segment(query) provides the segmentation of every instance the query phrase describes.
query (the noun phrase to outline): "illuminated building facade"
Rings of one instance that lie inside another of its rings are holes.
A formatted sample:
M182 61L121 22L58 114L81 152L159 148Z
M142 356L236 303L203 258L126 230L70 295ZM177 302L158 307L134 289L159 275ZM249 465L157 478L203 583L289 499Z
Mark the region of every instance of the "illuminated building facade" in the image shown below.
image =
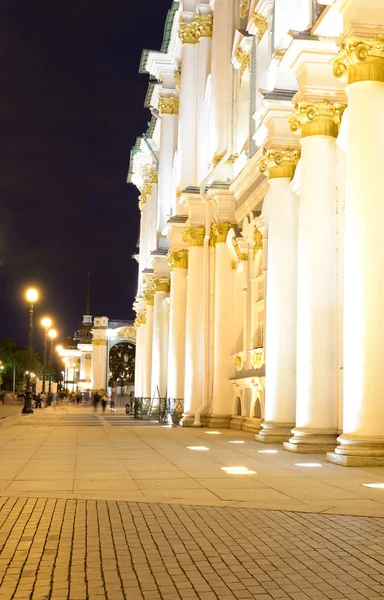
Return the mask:
M373 0L188 0L173 3L167 17L162 49L143 52L140 71L150 77L145 103L153 116L147 134L138 138L132 152L128 180L139 188L141 217L137 302L136 397L165 397L184 400L183 426L229 427L253 431L260 442L282 442L288 452L328 452L328 459L342 465L384 464L384 371L382 364L384 273L378 258L384 245L381 171L384 86L384 3Z

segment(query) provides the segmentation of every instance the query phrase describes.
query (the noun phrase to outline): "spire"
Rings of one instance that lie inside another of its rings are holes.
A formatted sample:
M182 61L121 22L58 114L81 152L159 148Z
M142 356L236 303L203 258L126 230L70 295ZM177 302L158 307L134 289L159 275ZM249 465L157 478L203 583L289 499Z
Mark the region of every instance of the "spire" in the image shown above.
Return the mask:
M86 304L85 313L83 317L83 324L88 324L92 323L91 308L90 302L91 292L91 271L89 267L88 269L88 280L87 289Z

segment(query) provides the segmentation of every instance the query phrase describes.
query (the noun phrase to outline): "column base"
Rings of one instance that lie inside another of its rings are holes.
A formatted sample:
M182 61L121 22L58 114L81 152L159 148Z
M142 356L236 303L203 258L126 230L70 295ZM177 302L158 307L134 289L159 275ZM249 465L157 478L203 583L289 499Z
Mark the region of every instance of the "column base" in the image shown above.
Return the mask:
M210 414L208 415L207 416L207 427L221 429L219 428L228 429L230 428L231 420L231 415L220 415Z
M303 429L295 427L292 431L293 435L288 442L284 442L283 446L285 450L298 453L312 453L317 454L334 451L336 443L337 435L334 430L320 429Z
M259 433L255 435L255 440L262 443L272 443L285 442L289 440L291 436L295 423L283 423L265 421L261 423L261 429Z
M247 432L254 433L256 434L260 431L261 427L261 419L256 417L245 417L244 420L242 427L242 431Z
M338 446L331 452L327 452L327 461L342 466L360 467L375 466L384 466L384 436L362 436L347 434L343 434L337 438Z
M185 427L192 427L195 420L195 419L194 415L189 414L184 414L182 417L181 421L180 419L180 426Z
M245 417L234 415L235 416L231 416L230 424L230 428L233 429L238 430L242 430L243 425L245 418Z

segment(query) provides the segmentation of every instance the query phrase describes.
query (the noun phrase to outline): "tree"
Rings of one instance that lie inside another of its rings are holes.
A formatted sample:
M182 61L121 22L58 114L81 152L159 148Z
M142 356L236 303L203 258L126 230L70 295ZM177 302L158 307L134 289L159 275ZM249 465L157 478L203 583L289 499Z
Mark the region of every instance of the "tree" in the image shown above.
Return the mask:
M134 382L135 362L135 347L133 344L126 342L121 342L112 347L109 357L109 363L110 377L108 382L109 386L126 385L130 384Z
M4 338L0 340L0 358L5 368L2 377L2 389L12 390L13 386L13 372L15 368L16 391L19 391L23 388L25 379L25 372L28 368L28 349L29 348L17 345L11 338ZM31 370L36 374L38 378L41 378L43 369L41 356L33 349L32 351Z

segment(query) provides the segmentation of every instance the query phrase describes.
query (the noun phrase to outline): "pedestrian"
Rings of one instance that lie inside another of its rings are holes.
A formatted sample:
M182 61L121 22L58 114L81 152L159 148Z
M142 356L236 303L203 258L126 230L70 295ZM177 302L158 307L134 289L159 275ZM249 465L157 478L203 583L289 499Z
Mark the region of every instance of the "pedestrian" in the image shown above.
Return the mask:
M106 408L108 400L108 398L107 393L103 390L102 396L101 399L102 408L102 412L105 413Z
M101 396L98 390L96 390L93 396L93 402L94 412L96 413L98 409L98 406L101 400Z

